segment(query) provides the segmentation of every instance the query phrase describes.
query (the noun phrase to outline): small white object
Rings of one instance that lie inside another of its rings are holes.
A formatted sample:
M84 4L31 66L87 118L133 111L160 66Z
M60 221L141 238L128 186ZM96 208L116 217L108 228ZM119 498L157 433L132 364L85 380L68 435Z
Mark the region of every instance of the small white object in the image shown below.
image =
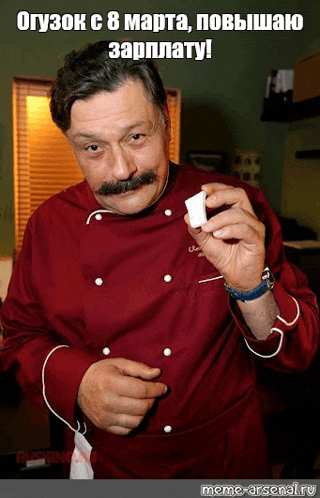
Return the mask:
M108 355L109 355L111 351L110 348L106 347L105 348L104 347L102 351L103 353L103 354L107 356Z
M100 213L95 215L95 219L99 221L102 219L102 215Z
M172 211L170 209L166 209L164 213L165 215L169 217L170 216L172 215Z
M275 91L276 93L283 92L285 93L289 90L293 89L293 79L294 71L292 70L278 70L277 76L276 79L276 86Z
M92 448L90 444L83 435L76 431L74 439L75 448L71 458L70 479L94 479L94 473L90 461L90 459Z
M172 352L170 348L165 348L163 351L164 356L171 356Z
M111 211L106 209L99 209L101 210L96 210L89 215L86 221L86 225L89 225L91 220L91 218L96 216L96 214L105 213L111 213Z
M164 281L168 283L172 281L172 276L168 274L164 276Z
M101 286L103 284L103 280L101 278L97 278L96 280L95 278L95 283L97 286Z
M164 430L165 433L170 433L172 431L172 427L170 425L166 425L168 426L165 426L163 430Z
M197 228L203 225L207 220L205 204L206 194L204 191L202 191L190 198L185 201L185 204L187 208L190 220L190 224L192 228Z

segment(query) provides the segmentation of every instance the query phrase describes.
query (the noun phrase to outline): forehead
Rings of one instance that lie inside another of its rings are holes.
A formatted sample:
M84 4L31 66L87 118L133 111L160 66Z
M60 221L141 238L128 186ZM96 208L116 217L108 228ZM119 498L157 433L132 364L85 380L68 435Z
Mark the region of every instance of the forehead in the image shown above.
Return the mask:
M72 133L75 129L99 126L118 126L122 125L127 126L133 120L144 121L150 121L158 114L158 110L154 105L148 95L141 81L131 79L126 81L116 90L112 92L100 92L83 100L76 100L72 106L71 111L71 125L69 131Z

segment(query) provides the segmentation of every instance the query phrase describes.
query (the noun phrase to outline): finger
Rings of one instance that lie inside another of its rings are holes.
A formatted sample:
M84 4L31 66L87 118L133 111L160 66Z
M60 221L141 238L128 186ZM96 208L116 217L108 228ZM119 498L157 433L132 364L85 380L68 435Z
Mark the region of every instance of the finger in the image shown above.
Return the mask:
M143 416L151 409L153 405L155 400L154 398L146 399L140 399L119 395L121 396L114 397L117 399L112 399L112 405L110 402L110 396L106 399L107 406L106 408L114 413L121 414L136 416Z
M190 226L190 217L188 213L187 212L184 216L184 220L187 224L188 225Z
M97 406L91 417L89 417L98 428L106 429L110 426L117 426L122 425L126 427L134 427L138 426L147 413L152 407L154 403L155 399L139 400L132 398L128 398L113 394L108 393L101 401L98 412L97 410Z
M124 414L118 414L112 421L111 425L107 424L104 428L111 432L115 433L113 434L125 435L135 429L140 425L144 418L144 416L132 416Z
M138 398L152 398L161 396L167 392L167 387L165 384L158 382L146 382L133 377L141 377L144 379L151 380L161 374L161 370L158 368L152 368L142 363L129 360L122 358L118 358L116 365L123 375L121 378L117 377L116 378L119 382L119 389L117 392L120 394Z
M249 245L256 246L261 244L261 237L258 232L248 225L243 223L238 223L240 224L230 225L226 226L219 230L213 233L213 236L218 239L227 240L233 239L240 240Z
M212 183L208 183L201 186L201 190L205 191L207 195L210 195L218 191L227 189L231 188L235 188L230 185L222 184L224 183L214 182L210 182Z
M207 195L206 202L206 206L210 208L216 208L221 207L225 205L239 205L253 214L254 212L246 192L243 188L238 187L234 187L231 185L226 185L222 183L207 183L206 185L202 185L201 189L205 191Z
M121 427L114 425L116 426L110 426L106 428L107 432L109 432L113 434L121 436L125 436L129 434L133 430L127 428Z
M161 372L160 368L154 368L139 362L134 361L123 358L117 358L114 364L123 371L124 374L135 377L140 377L149 380L159 376Z
M189 214L186 214L184 217L184 221L187 223L189 231L190 234L194 237L201 232L201 229L199 228L195 228L191 227L190 223L190 219Z
M111 389L115 392L121 396L125 396L140 399L150 399L162 396L167 392L167 387L164 383L156 382L146 381L132 377L123 375L118 375L113 378Z
M117 426L122 428L131 429L131 430L137 428L141 423L144 417L142 416L134 416L123 414L119 414L115 419L113 423L114 426Z
M114 413L109 411L107 416L101 418L99 422L99 428L105 429L110 426L116 426L128 428L132 429L137 427L141 422L146 414L140 415L132 415L125 413Z
M225 227L229 225L242 224L246 224L250 226L259 233L261 237L264 237L265 229L264 225L253 215L247 211L240 208L235 208L233 209L229 209L219 213L212 217L203 225L202 224L201 230L206 233L211 233L215 234L216 231L220 231Z
M206 198L206 206L211 209L215 208L219 208L225 206L236 207L240 207L246 210L255 216L253 209L249 200L244 190L240 188L231 188L218 191L211 195Z

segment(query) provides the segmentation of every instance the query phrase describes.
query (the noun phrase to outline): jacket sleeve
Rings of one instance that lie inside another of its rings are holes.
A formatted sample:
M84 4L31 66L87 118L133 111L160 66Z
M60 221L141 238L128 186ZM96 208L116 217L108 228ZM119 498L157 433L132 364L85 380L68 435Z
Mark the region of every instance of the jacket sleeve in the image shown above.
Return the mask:
M0 350L0 364L3 371L12 371L26 394L39 404L45 405L74 430L79 429L79 424L75 424L74 414L78 389L83 375L90 365L98 359L82 347L76 348L58 336L54 330L50 330L41 301L41 296L34 283L34 274L37 263L34 258L32 243L32 221L29 222L26 228L22 250L15 265L9 286L7 298L0 309L0 320L3 331L3 343Z
M251 333L244 321L235 300L230 297L230 309L242 333L247 346L252 353L263 359L266 364L280 371L287 372L298 372L304 370L309 364L317 350L319 339L319 314L316 297L308 287L307 277L296 267L285 259L280 226L274 214L259 190L258 203L254 207L255 211L266 227L266 264L270 269L275 279L273 293L280 312L271 328L269 337L265 340L257 340Z

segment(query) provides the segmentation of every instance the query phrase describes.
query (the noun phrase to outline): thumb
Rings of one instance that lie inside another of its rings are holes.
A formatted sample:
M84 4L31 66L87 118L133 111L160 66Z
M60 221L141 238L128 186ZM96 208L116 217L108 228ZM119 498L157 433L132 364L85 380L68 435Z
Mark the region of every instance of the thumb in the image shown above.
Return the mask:
M201 226L200 228L194 228L190 226L190 221L189 216L187 213L184 217L185 222L188 224L188 230L190 234L200 246L208 239L209 234L201 230Z
M195 238L201 231L201 229L199 228L195 228L191 227L190 222L190 218L188 213L184 215L184 220L188 226L189 233Z
M118 358L115 364L123 373L123 374L135 377L140 377L144 379L149 380L158 377L161 373L161 368L154 368L140 362L130 360L123 358Z

